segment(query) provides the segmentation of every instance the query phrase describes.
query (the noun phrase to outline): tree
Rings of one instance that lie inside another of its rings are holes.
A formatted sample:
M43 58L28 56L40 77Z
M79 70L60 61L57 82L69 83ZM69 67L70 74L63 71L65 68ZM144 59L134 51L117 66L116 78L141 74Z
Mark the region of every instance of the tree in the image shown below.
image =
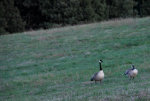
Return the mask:
M148 0L138 0L139 6L140 17L141 16L146 16L150 15L150 1Z
M95 12L95 17L96 21L100 21L103 20L108 19L107 7L106 2L105 0L92 0L92 6Z
M107 4L109 8L109 18L113 18L124 17L130 17L136 15L134 14L135 10L134 12L134 6L137 4L132 0L107 0Z
M5 27L6 28L7 27L7 23L4 15L5 11L4 7L1 1L0 4L0 23L1 21L0 26L0 35L6 33Z
M39 27L41 23L42 21L43 23L43 18L41 14L40 7L39 9L40 5L40 2L39 4L40 0L15 0L15 6L18 7L19 11L20 10L21 15L23 19L26 23L26 29L35 29L39 28ZM42 1L45 2L45 1L46 0Z
M79 16L78 17L80 18L79 21L88 22L94 21L95 20L95 16L94 9L92 7L91 1L92 2L91 0L80 0L79 6L78 9L79 13L78 11Z
M3 30L11 33L24 31L24 28L25 24L22 20L18 9L14 6L14 1L12 0L2 0L0 4L1 4L1 9L2 7L1 11L2 10L1 14Z

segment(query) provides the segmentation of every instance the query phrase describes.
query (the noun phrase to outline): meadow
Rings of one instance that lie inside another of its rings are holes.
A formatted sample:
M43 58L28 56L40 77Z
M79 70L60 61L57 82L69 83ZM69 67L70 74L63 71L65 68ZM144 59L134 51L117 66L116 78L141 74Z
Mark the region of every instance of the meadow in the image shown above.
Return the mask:
M137 18L117 19L96 23L64 27L45 30L30 31L26 32L9 35L4 35L0 36L0 100L3 101L150 101L150 17L146 17L144 18ZM105 74L105 78L101 84L92 82L90 80L91 76L96 72L99 71L99 66L98 62L101 58L103 61L102 65ZM126 71L125 70L131 67L132 63L140 72L134 80L130 80L122 74Z

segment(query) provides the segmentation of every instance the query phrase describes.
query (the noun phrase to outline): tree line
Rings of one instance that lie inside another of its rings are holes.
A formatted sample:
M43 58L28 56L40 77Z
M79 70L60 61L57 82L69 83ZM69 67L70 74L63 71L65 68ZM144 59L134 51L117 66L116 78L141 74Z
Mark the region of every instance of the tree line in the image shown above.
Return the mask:
M45 29L54 27L58 27L68 25L72 25L84 23L88 23L98 21L106 20L116 18L137 17L141 17L150 15L150 0L1 0L0 3L0 34L19 32L25 31L26 30L43 28Z

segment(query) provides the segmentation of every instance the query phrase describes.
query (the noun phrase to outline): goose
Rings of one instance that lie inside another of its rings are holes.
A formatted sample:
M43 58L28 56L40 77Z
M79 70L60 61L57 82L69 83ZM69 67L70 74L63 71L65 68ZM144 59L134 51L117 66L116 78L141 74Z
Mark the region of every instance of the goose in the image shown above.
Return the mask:
M127 72L123 73L128 76L130 79L134 79L134 76L135 78L138 73L138 70L136 69L134 65L130 66L133 67L125 71Z
M101 84L101 82L104 78L104 74L101 64L101 63L104 61L100 60L99 59L100 71L96 73L92 76L91 81L95 81L96 84L96 81L100 81Z

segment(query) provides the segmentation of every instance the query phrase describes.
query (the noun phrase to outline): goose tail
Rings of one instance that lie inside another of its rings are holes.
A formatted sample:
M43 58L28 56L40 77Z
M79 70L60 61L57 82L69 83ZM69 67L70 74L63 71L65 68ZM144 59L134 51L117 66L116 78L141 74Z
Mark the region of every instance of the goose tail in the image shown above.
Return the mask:
M127 73L122 74L125 75L127 75Z
M89 80L92 81L94 80L93 77Z

